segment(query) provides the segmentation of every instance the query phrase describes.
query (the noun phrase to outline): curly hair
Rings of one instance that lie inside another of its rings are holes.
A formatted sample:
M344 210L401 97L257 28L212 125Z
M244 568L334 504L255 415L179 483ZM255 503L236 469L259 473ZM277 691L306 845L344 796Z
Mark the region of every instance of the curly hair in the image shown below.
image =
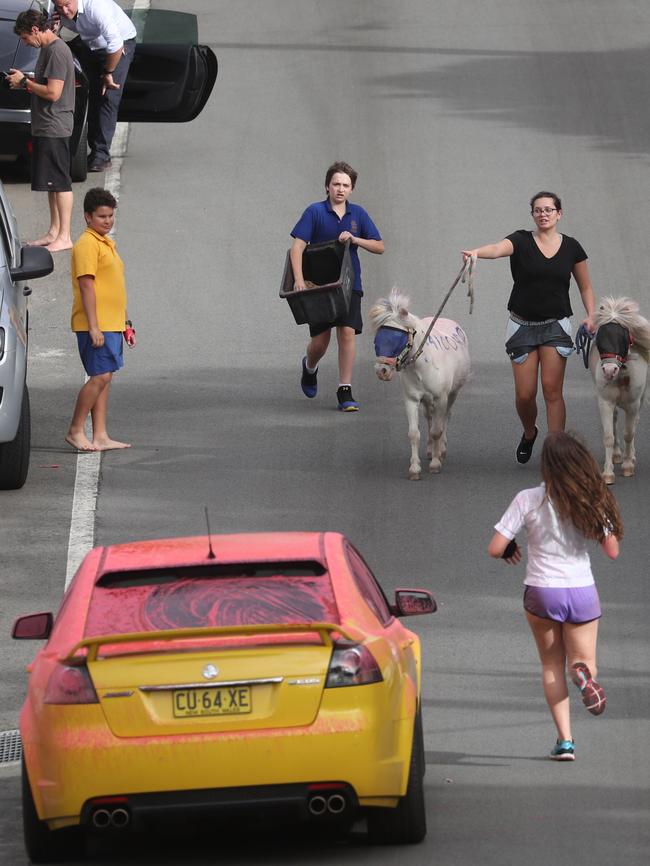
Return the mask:
M95 187L88 190L85 195L83 205L84 213L91 214L98 208L105 206L115 209L117 206L117 199L105 188Z
M552 432L547 435L543 446L541 458L541 473L546 486L546 493L562 520L572 523L584 537L601 543L608 532L620 539L623 537L623 527L618 504L603 479L598 465L590 451L574 433Z

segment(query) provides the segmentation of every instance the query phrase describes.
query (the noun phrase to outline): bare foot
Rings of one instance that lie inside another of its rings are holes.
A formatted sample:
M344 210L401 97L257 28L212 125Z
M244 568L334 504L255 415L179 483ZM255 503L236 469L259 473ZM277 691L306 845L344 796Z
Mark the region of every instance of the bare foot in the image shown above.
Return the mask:
M72 249L73 244L70 239L69 241L57 239L52 242L47 244L46 247L50 252L55 252L67 250Z
M93 452L99 449L83 434L68 433L64 438L66 442L72 446L75 450L83 452Z
M53 243L56 239L54 235L47 234L41 238L31 241L27 242L27 246L47 246Z
M109 450L126 449L131 447L131 444L113 440L108 437L93 438L93 445L95 449L100 451Z

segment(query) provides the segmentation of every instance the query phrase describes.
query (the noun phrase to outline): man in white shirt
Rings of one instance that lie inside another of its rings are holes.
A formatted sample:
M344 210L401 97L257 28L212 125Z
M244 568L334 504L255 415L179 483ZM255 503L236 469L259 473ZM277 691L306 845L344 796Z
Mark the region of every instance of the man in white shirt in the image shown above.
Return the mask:
M62 18L65 27L78 33L81 44L76 39L69 45L80 61L89 80L88 137L90 152L88 159L88 171L103 171L111 165L110 147L114 135L121 98L136 44L136 29L131 20L113 0L55 0L56 9Z

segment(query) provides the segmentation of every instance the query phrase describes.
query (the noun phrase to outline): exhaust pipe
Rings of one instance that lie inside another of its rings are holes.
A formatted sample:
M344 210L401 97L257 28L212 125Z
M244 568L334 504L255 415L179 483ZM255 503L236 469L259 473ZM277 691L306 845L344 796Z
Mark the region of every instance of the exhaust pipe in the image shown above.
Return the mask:
M327 809L332 814L339 815L347 808L347 802L345 797L340 794L331 794L327 800Z
M110 816L113 827L121 829L125 828L130 822L130 814L125 808L116 808Z
M92 816L92 824L99 829L106 829L111 823L111 815L108 810L103 808L95 810Z
M314 795L309 799L308 806L310 813L315 816L322 816L327 809L327 802L324 796L318 795Z

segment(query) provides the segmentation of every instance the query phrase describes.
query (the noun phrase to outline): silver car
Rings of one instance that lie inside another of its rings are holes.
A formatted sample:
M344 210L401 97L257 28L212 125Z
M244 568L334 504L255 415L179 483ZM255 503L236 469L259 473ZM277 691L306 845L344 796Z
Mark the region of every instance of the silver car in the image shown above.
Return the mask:
M30 408L26 378L28 335L28 321L27 298L31 291L24 281L48 275L55 267L50 252L43 247L21 246L19 238L16 217L0 181L0 489L17 489L24 485L28 474L30 451Z

